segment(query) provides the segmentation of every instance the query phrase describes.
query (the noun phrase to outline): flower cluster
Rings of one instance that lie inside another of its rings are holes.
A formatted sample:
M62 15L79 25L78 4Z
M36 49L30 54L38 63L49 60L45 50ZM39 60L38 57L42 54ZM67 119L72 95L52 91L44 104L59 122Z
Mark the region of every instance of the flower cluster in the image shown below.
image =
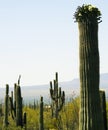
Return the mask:
M86 20L90 21L96 19L94 20L100 21L101 11L100 13L99 9L89 4L90 5L82 5L82 7L78 6L78 7L74 15L74 18L76 19L76 23L77 22L88 21Z

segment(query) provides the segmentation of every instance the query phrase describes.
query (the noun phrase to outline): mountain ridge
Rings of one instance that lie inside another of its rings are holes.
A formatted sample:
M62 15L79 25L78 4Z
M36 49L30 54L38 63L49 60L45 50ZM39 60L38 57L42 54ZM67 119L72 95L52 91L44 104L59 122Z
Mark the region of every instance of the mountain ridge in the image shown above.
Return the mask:
M27 86L23 86L21 87L22 95L24 100L29 100L38 99L41 97L39 96L44 96L44 98L49 99L50 99L50 91L49 93L50 84L47 84L43 85L39 85ZM65 91L66 95L66 97L71 97L73 94L78 95L79 95L80 87L80 82L78 78L76 78L70 81L60 82L59 83L59 87L61 87L62 91ZM103 73L105 74L101 74L100 77L100 89L101 89L105 90L106 94L107 97L108 93L108 73ZM3 98L5 95L5 88L0 88L0 99L4 100L3 99ZM13 91L13 88L10 88L10 92Z

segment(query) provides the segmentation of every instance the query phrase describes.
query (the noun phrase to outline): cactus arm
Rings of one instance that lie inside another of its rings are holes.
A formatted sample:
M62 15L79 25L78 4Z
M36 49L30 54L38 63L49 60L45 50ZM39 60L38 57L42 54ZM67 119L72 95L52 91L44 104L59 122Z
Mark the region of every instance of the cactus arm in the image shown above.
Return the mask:
M10 108L11 114L13 121L15 118L13 112L14 109L13 104L12 97L9 97L10 104Z
M19 75L18 81L18 85L20 85L20 83L21 75Z
M53 101L54 100L55 100L53 87L52 86L52 82L50 80L50 95Z

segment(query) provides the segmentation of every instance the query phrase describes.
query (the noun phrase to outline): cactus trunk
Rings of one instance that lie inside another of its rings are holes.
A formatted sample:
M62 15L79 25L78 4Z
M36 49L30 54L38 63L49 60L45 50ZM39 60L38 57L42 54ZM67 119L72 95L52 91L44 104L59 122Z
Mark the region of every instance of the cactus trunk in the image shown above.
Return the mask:
M22 126L22 102L21 91L20 86L17 86L16 89L16 126Z
M78 22L79 28L80 49L80 96L81 100L80 107L80 115L79 130L104 130L103 125L103 121L101 111L100 103L99 88L99 60L98 41L98 24L96 20L92 21L92 22L87 20L87 21L82 22Z

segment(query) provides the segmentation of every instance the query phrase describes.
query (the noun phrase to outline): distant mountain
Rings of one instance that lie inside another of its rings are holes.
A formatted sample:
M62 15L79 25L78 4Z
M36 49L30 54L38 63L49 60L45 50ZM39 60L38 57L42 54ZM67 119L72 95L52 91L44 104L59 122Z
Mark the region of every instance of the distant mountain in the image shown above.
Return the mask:
M50 101L50 95L49 91L50 85L48 84L44 85L40 85L32 86L25 86L21 87L22 94L24 101L32 101L30 100L34 101L34 99L35 99L39 100L40 96L44 96L44 100L45 99ZM60 82L59 85L62 89L64 92L65 90L66 97L69 97L73 95L73 94L78 95L79 93L80 85L78 77L77 79L73 79L72 81ZM106 95L108 96L108 73L104 73L106 74L101 74L100 79L100 89L102 89L106 91ZM0 99L3 100L5 93L5 88L0 88ZM10 93L13 89L14 88L10 88Z

